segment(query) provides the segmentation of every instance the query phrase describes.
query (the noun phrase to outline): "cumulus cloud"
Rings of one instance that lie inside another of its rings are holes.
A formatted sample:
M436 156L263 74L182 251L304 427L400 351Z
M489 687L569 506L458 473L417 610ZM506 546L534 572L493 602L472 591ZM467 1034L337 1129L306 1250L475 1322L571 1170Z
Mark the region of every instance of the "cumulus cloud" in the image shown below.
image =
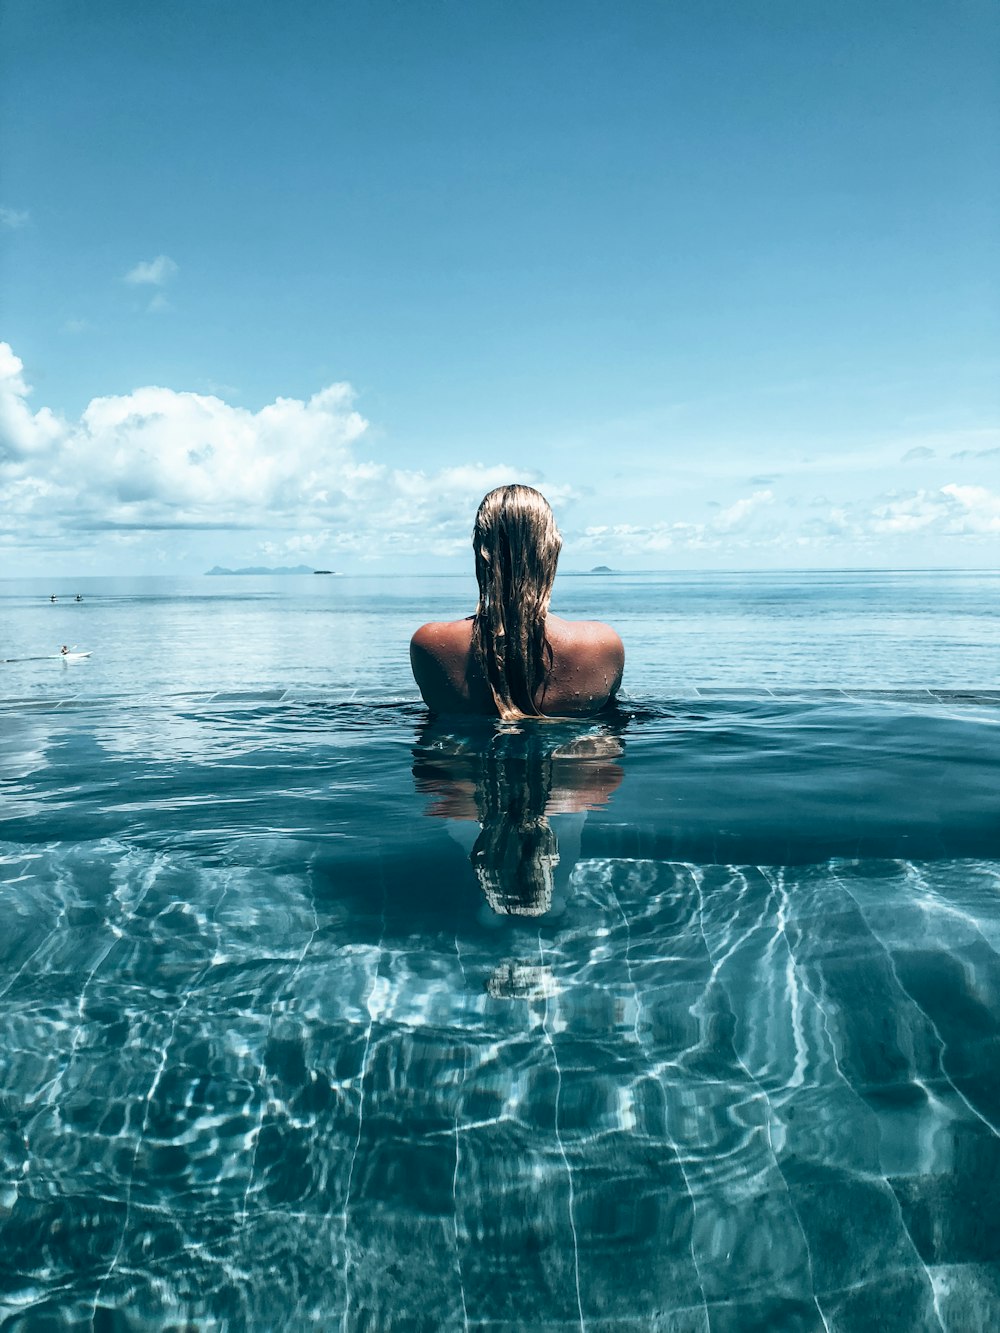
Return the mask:
M953 531L983 534L1000 533L1000 495L993 493L983 486L965 486L950 483L942 488L942 493L960 508L957 514L953 508L950 515Z
M243 530L257 535L269 555L349 550L364 558L400 553L448 555L467 549L471 514L485 491L512 480L542 480L505 465L472 464L430 472L392 468L362 455L368 424L355 408L351 386L334 382L305 400L279 397L256 412L232 405L214 395L147 386L126 394L94 398L76 422L64 421L45 408L32 412L21 362L7 344L0 344L0 510L25 546L78 545L170 530ZM557 504L575 493L568 486L545 486L550 499Z
M26 400L30 392L23 376L23 364L7 343L0 342L0 468L20 466L27 462L50 454L65 430L64 426L49 409L44 408L33 414Z
M782 550L864 552L866 559L891 558L897 543L918 541L924 550L928 541L979 543L993 540L1000 532L1000 494L982 485L948 484L938 489L923 489L874 497L855 497L834 502L824 496L777 502L771 492L756 492L723 508L708 522L664 521L653 524L603 524L588 526L574 536L574 545L583 550L639 556L668 552L714 553L740 559Z
M468 556L471 516L485 491L515 479L540 485L553 503L566 537L567 568L583 553L661 564L663 552L683 563L767 563L804 547L839 559L852 550L875 562L885 553L924 551L929 537L947 544L995 544L1000 530L1000 496L983 469L968 485L957 468L946 486L865 494L865 472L800 496L768 488L718 493L709 470L700 488L647 485L647 494L622 500L613 487L592 492L524 469L489 460L435 470L393 467L380 460L350 384L333 383L304 398L278 397L256 410L235 405L219 392L181 391L154 385L96 398L72 421L33 403L22 363L7 344L0 343L0 552L68 551L106 562L117 547L136 566L185 549L197 560L197 541L177 535L209 533L199 548L211 553L206 563L334 564L341 552L360 560ZM218 534L237 533L220 552Z
M163 253L151 260L139 262L125 274L124 280L131 285L149 285L162 287L178 273L179 267L173 259Z
M936 491L924 490L892 498L874 509L870 526L875 533L908 534L916 532L948 536L981 536L1000 532L1000 496L981 486L950 483Z
M738 500L720 512L713 521L714 526L723 531L730 531L741 526L752 513L763 505L770 504L774 498L771 490L760 490L755 492L750 496Z
M586 550L608 550L631 554L657 553L675 549L690 551L716 551L728 548L742 549L749 545L760 546L772 545L777 538L770 534L751 533L753 515L763 506L771 504L774 498L772 492L768 490L755 492L721 508L708 523L683 520L662 522L646 525L623 523L586 526L579 534L574 534L574 545Z
M30 216L27 210L20 210L5 206L0 206L0 225L9 229L18 229L27 225Z
M927 528L939 520L942 510L942 504L938 493L920 490L913 494L892 499L874 509L871 518L871 528L877 533L897 535L913 533Z

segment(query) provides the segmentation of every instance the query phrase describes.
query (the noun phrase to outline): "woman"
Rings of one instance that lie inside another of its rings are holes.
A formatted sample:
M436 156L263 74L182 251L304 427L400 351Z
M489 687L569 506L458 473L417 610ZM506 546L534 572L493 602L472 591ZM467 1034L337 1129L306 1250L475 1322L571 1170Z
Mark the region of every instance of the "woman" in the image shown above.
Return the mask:
M479 599L475 615L462 621L424 624L413 636L410 647L412 671L425 702L433 713L493 714L507 721L536 716L588 715L597 712L612 700L623 678L624 648L616 631L597 621L566 622L548 612L561 541L550 506L539 492L525 485L508 485L489 492L478 507L473 536Z

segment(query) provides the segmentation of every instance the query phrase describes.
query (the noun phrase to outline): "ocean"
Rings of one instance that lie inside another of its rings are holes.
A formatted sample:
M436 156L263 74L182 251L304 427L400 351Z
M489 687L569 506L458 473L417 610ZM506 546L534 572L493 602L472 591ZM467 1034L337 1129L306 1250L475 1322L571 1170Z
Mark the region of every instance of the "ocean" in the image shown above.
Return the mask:
M471 577L226 577L0 581L0 1324L11 1330L625 1330L988 1330L1000 1317L1000 572L855 573L559 576L554 611L613 623L627 646L621 706L601 719L513 724L429 719L410 678L406 643L417 624L471 612ZM91 656L60 659L62 643Z

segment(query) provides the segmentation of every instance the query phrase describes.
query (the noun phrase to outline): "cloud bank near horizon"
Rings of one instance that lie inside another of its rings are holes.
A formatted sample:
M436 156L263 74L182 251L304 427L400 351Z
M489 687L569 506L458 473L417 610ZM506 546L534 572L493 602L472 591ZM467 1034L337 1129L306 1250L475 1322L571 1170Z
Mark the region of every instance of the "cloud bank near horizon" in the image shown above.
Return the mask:
M134 545L141 536L174 532L246 533L254 550L270 557L350 551L363 560L400 553L450 556L468 547L470 514L486 490L515 479L515 469L502 463L455 466L431 474L389 467L363 455L368 423L355 408L352 386L335 382L304 400L279 397L256 412L227 403L218 396L153 386L93 399L76 423L64 420L45 407L32 411L22 363L7 343L0 343L0 499L5 517L0 546L60 550L91 546L109 537L121 545ZM568 498L572 490L559 485L546 488L554 502Z
M329 384L305 400L280 397L255 411L228 403L220 396L153 386L92 399L77 421L68 421L44 406L33 410L22 363L7 343L0 344L0 553L94 555L108 546L168 560L180 540L204 534L198 558L208 558L220 533L239 543L243 562L303 560L319 563L347 553L360 562L465 556L474 509L487 489L517 479L541 486L558 512L569 558L656 563L666 552L684 556L688 568L699 556L736 563L791 563L822 551L877 561L893 542L935 539L960 544L994 561L1000 526L1000 492L968 478L868 494L855 492L873 480L859 475L849 497L780 492L780 478L727 497L707 467L699 500L708 517L697 519L691 497L670 497L664 460L663 517L653 522L622 522L612 486L597 486L513 467L505 462L474 462L430 472L388 466L372 456L369 424L355 406L355 392L347 382ZM993 468L998 450L991 446L963 453ZM937 450L911 450L907 470L934 459ZM590 515L608 515L610 522L587 522Z

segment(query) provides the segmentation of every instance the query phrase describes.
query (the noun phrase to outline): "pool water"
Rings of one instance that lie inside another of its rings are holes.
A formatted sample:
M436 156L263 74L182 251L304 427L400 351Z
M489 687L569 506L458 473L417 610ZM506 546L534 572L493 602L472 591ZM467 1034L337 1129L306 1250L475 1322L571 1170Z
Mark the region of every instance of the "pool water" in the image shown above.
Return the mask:
M813 615L791 581L738 611L732 586L700 587L697 610L659 626L650 585L577 595L635 640L622 708L601 720L514 725L432 722L396 662L430 592L352 599L357 589L196 591L88 584L83 606L53 608L96 653L82 663L8 661L0 720L0 1316L3 1329L744 1330L995 1329L1000 1304L1000 696L983 667L997 647L995 617L960 578L855 596L875 623L902 614L912 627L881 657L870 635L871 677L852 664L857 635L833 611L843 587L813 589ZM2 601L4 644L20 648L49 616L36 590L16 589ZM754 671L768 621L790 647ZM138 649L160 626L167 651L141 675ZM823 645L826 664L795 668L791 643ZM294 666L304 644L324 641L329 665ZM735 616L751 627L743 653L733 641ZM233 656L235 626L256 646ZM966 636L966 669L948 640Z

